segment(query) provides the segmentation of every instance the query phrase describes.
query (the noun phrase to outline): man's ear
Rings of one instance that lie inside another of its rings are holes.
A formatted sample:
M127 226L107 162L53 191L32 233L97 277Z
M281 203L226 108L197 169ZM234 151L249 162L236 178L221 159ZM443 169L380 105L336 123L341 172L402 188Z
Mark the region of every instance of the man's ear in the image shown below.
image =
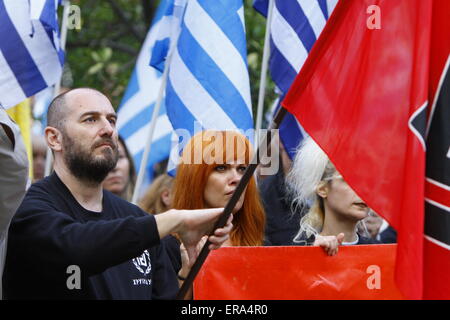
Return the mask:
M56 128L52 127L46 127L44 132L45 134L45 138L48 146L54 151L61 151L62 149L62 135L60 131Z
M328 183L321 181L318 185L316 189L316 192L319 196L320 197L324 199L327 197L328 191Z

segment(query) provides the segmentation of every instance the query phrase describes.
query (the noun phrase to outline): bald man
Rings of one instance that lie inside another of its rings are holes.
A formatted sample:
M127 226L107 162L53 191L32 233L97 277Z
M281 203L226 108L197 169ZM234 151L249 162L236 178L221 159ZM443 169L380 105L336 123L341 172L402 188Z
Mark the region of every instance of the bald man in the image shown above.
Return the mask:
M118 159L118 136L116 128L116 114L108 98L98 91L87 88L77 88L64 93L53 100L48 111L48 126L45 130L46 140L54 155L54 173L31 186L11 223L4 277L4 299L173 299L178 291L178 282L164 249L159 240L170 233L177 233L189 251L190 259L196 259L195 247L201 237L209 232L223 209L195 210L196 211L173 210L154 216L102 189L102 181L115 166ZM209 239L212 243L211 249L218 248L227 239L232 226L230 220L225 227L217 230Z

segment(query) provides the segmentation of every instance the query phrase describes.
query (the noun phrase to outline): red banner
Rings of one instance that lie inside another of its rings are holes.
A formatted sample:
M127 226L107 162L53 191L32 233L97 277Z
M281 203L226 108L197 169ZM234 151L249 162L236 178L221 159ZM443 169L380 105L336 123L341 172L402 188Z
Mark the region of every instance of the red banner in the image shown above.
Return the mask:
M337 255L328 257L320 247L228 247L212 251L199 273L194 283L194 298L200 300L286 300L315 299L326 300L365 299L369 300L390 299L404 299L394 282L394 273L395 259L397 245L369 245L347 246L340 247Z

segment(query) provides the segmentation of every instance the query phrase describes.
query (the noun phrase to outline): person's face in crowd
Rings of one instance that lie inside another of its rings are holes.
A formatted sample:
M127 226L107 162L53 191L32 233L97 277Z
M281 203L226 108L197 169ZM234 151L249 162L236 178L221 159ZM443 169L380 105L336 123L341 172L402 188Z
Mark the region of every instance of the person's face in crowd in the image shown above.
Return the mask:
M204 197L205 203L208 208L225 207L232 195L243 175L247 167L245 164L227 163L229 164L216 165L208 178L204 192ZM237 212L242 207L245 195L245 190L234 208L233 213Z
M336 174L328 183L324 184L318 189L318 193L324 200L325 210L329 212L333 212L337 218L347 219L353 221L358 221L365 218L368 214L370 209L364 202L343 179L341 175Z
M170 208L172 204L172 193L170 188L168 187L167 187L162 190L160 195L162 203L163 203L166 209Z
M32 141L33 163L33 176L34 182L44 178L45 172L45 164L46 160L47 146L44 137L40 136L33 136Z
M126 154L125 148L123 144L119 140L118 147L119 158L115 168L108 174L103 183L103 188L109 191L118 195L122 194L129 182L130 178L129 174L130 170L130 164Z
M66 98L69 111L66 116L66 120L62 134L62 148L64 160L67 166L73 175L85 181L96 183L101 183L109 172L115 167L118 159L118 137L116 129L116 115L112 106L108 99L103 95L95 91L89 90L78 90L73 92Z

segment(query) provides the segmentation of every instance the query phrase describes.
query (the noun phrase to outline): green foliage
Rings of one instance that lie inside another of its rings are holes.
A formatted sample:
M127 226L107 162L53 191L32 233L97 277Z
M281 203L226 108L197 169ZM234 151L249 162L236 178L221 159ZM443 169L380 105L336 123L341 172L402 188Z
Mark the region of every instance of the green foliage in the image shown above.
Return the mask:
M63 86L82 87L93 87L107 94L111 99L115 108L119 105L129 80L142 44L148 31L150 17L152 17L157 6L157 1L147 0L77 0L70 3L80 6L81 16L81 30L68 30L68 34L66 47L67 53L66 61L73 79L73 83L63 83ZM263 51L265 30L265 18L258 14L252 7L252 0L245 0L245 14L247 37L248 61L253 109L255 118L260 81L260 74ZM268 79L265 101L265 109L267 109L274 99L274 84Z
M249 69L251 92L254 118L256 121L257 108L259 91L260 87L261 67L263 55L264 41L266 26L266 19L254 10L252 7L253 0L246 0L244 2L247 42L247 51L248 55L247 57ZM269 74L267 74L267 78L265 91L264 108L264 113L268 110L276 97L274 90L275 86L271 79Z
M71 3L79 6L81 10L81 30L68 30L68 34L66 47L67 51L66 60L72 75L73 83L65 84L74 87L93 87L109 95L115 107L118 106L125 90L136 60L141 45L145 37L148 23L144 19L141 2L136 0L95 1L89 0L78 0ZM123 14L123 18L118 15L112 6L112 2ZM132 24L135 34L130 29L130 24Z

